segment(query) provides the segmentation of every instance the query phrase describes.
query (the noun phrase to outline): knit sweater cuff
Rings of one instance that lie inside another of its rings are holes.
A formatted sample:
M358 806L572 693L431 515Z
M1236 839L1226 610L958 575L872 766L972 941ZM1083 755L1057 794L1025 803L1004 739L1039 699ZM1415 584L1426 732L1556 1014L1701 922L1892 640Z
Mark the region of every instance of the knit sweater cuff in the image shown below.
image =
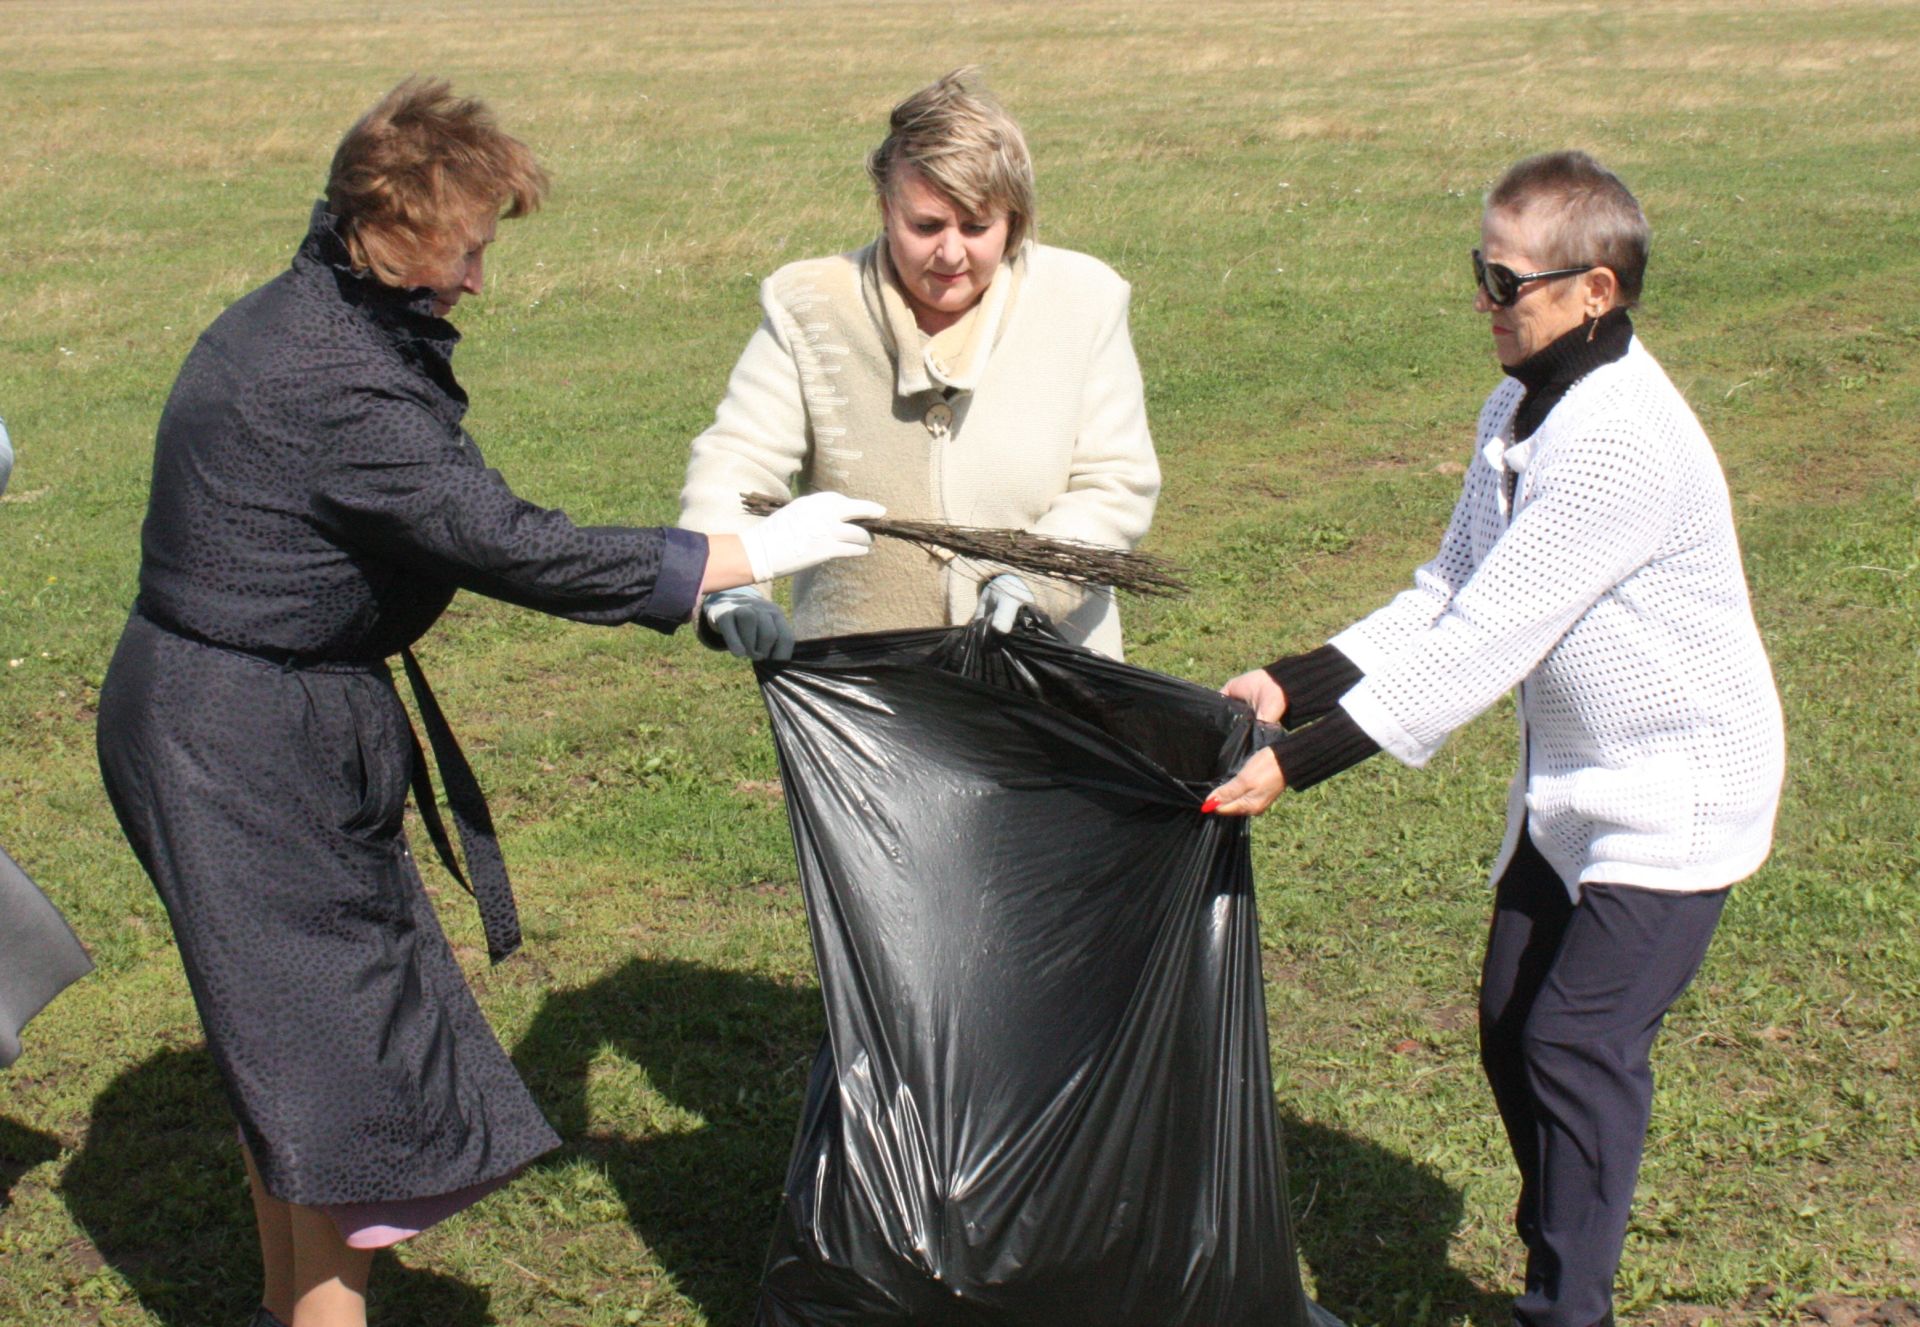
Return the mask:
M1326 717L1281 737L1272 745L1287 787L1295 791L1302 791L1371 757L1382 749L1344 710L1336 707Z
M1290 730L1321 718L1337 707L1340 697L1362 680L1364 673L1348 656L1329 643L1306 653L1285 657L1267 666L1265 670L1282 688L1287 698L1287 710L1281 722Z

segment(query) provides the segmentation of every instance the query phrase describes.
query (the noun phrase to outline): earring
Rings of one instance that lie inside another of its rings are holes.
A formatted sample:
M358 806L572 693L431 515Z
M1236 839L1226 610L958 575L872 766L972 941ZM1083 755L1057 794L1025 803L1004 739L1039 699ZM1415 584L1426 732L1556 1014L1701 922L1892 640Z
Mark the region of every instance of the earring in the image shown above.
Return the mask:
M1598 315L1588 314L1587 335L1585 339L1588 343L1592 343L1596 336L1599 318Z

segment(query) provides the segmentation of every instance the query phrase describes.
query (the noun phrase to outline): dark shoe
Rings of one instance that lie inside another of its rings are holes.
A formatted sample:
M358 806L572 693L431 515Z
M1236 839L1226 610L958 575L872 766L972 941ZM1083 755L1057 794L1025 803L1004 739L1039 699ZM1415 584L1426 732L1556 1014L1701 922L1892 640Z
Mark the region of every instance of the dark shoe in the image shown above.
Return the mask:
M287 1325L264 1306L260 1306L256 1311L253 1317L249 1320L248 1327L287 1327Z

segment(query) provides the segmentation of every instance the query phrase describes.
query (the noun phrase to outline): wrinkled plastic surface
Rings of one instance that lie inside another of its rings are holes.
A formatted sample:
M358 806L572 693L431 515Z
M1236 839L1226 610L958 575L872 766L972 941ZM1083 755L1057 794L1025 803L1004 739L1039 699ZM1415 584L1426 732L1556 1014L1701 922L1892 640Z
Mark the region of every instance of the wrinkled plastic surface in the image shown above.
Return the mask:
M65 988L92 970L92 962L59 912L4 850L0 850L0 1069L11 1065L22 1053L20 1035L28 1021Z
M829 1036L814 1066L762 1285L758 1327L907 1324L929 1327L1240 1327L1308 1327L1286 1205L1245 822L1199 814L1200 802L1250 751L1255 727L1245 709L1205 689L1066 646L1026 610L1011 636L971 627L802 642L792 662L757 668L772 720L827 1013Z

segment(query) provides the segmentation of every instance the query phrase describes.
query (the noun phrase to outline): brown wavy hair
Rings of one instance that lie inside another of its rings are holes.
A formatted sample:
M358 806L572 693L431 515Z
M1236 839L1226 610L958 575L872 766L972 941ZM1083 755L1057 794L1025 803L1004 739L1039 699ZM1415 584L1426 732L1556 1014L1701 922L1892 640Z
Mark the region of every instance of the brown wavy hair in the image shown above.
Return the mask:
M549 187L549 178L526 144L502 131L488 107L477 99L456 96L447 81L414 75L401 82L356 122L335 150L325 194L355 267L389 285L404 286L423 264L459 254L476 242L487 218L517 218L538 209Z

